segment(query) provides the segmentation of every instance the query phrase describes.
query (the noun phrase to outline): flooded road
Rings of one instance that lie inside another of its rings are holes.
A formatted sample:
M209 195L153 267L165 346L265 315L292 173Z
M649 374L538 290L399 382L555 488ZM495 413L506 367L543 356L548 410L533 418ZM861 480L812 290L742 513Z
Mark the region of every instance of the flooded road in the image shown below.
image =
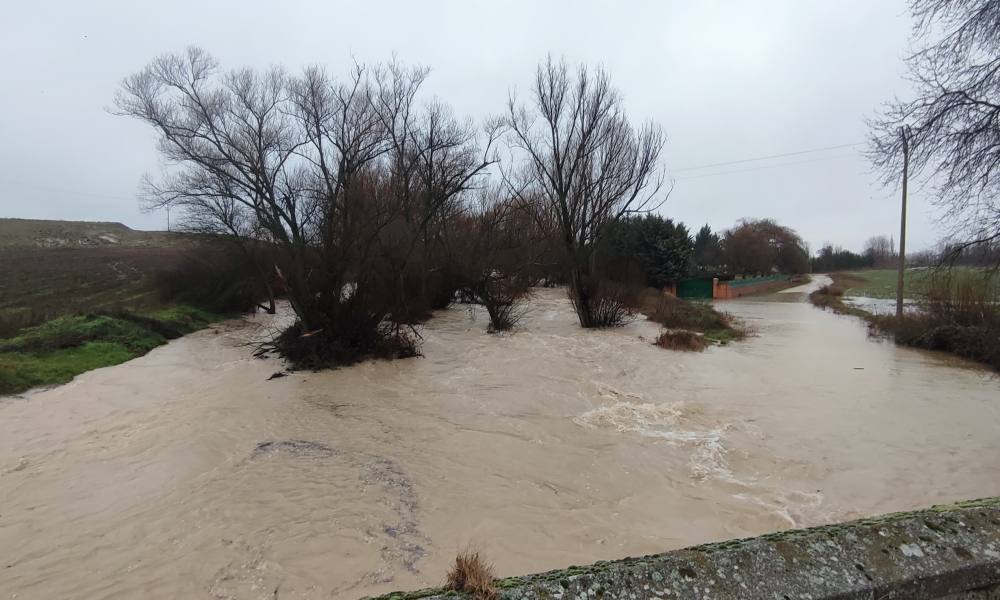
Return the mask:
M460 306L439 314L422 330L424 357L269 379L281 362L251 358L246 343L269 325L233 323L174 341L128 364L87 373L63 387L0 400L0 598L346 598L439 584L456 552L470 546L480 549L507 575L666 550L692 544L1000 493L1000 380L960 360L869 339L862 321L821 311L804 302L804 289L721 304L755 328L758 336L699 354L664 351L651 344L658 327L641 319L617 331L583 331L561 290L539 290L517 334L488 336L485 316Z

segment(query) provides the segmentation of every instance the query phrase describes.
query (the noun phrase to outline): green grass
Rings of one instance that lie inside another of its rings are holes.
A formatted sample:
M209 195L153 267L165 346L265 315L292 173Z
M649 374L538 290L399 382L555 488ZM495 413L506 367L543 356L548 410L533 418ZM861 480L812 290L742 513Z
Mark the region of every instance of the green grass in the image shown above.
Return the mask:
M115 365L145 354L168 340L200 329L222 317L190 306L172 306L148 312L134 312L122 311L112 313L63 316L24 330L18 336L0 341L0 395L15 394L38 386L65 383L80 373L97 368Z
M846 285L843 292L844 296L864 296L873 298L892 299L896 297L897 269L870 269L833 274L840 276ZM996 291L1000 291L1000 277L990 276L988 271L981 268L969 267L955 267L949 270L938 270L927 268L907 269L904 273L904 298L912 300L923 300L935 284L935 278L952 277L984 276L992 279L991 284Z
M897 269L872 269L846 273L855 278L844 292L845 295L892 299L896 297ZM907 269L904 273L904 298L915 299L921 297L927 288L929 271L925 269Z

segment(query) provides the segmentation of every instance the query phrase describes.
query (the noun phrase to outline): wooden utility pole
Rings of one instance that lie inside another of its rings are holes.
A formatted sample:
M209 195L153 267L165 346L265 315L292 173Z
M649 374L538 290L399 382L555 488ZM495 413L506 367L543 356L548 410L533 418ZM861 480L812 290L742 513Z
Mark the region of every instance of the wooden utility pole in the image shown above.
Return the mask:
M898 263L898 270L896 300L896 318L901 318L903 314L903 297L905 262L906 218L908 171L910 150L909 145L909 130L905 126L899 129L902 141L903 162L901 214L900 241Z

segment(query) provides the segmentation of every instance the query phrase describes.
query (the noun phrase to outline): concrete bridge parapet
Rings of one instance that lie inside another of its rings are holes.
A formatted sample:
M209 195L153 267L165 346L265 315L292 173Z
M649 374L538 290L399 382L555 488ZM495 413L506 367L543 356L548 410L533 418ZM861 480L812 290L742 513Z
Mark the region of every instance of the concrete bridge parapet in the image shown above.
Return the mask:
M910 599L919 600L1000 599L1000 497L974 501L808 529L779 532L758 537L697 546L656 555L605 562L496 581L499 600L618 600L668 599L869 600ZM383 596L382 600L442 600L462 596L459 592L431 589Z

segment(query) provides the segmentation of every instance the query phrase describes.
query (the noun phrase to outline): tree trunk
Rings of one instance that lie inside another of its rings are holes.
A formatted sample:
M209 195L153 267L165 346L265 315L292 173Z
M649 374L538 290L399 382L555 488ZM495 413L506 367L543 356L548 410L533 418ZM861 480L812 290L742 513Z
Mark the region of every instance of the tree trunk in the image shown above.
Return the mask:
M579 320L581 327L590 328L594 326L589 291L586 285L587 274L585 269L578 266L573 266L571 275L570 288L571 299Z

